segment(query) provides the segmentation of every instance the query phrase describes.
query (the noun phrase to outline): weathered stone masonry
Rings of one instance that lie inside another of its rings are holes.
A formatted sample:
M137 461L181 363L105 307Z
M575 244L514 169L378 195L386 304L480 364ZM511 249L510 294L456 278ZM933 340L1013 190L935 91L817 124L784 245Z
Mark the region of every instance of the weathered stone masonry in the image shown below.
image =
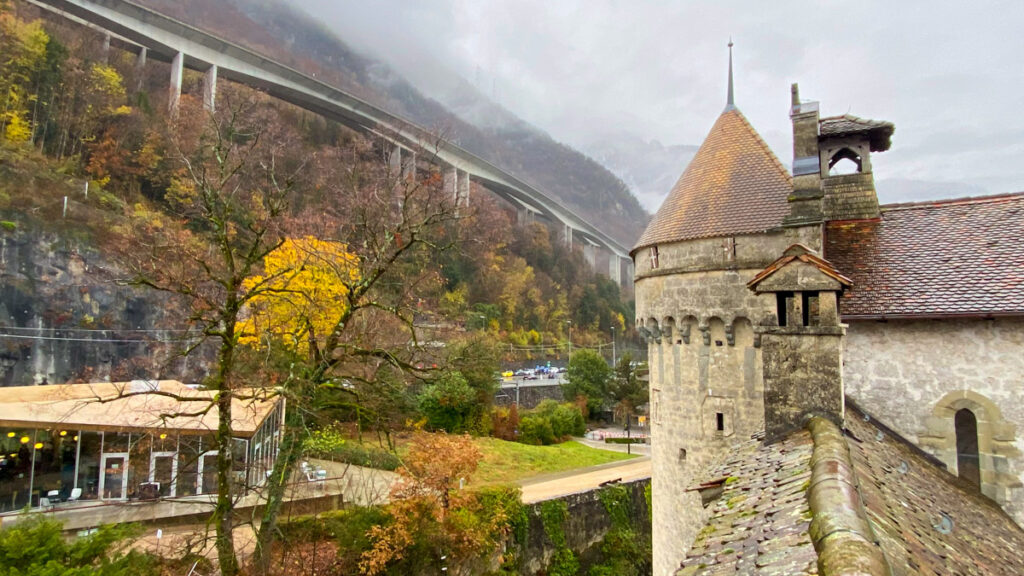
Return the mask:
M845 345L844 375L848 394L867 411L944 462L952 473L958 473L953 415L960 408L969 408L977 416L982 492L997 502L1020 523L1024 523L1024 459L1019 431L1024 429L1024 403L1021 398L1024 382L1024 318L1007 317L988 319L858 321L850 323Z

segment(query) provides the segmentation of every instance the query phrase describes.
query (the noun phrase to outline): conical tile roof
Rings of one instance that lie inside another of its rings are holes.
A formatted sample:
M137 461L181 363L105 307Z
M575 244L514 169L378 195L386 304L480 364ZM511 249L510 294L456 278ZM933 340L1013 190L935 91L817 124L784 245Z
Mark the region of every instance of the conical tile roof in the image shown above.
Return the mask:
M638 241L633 251L658 244L700 238L755 233L779 226L789 212L788 197L792 190L792 180L787 171L738 109L729 106L718 119L696 154Z

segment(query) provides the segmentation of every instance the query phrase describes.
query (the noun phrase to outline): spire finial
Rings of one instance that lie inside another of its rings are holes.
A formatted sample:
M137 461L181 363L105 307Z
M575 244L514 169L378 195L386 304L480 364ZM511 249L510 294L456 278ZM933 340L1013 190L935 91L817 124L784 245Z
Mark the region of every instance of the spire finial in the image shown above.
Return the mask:
M734 99L733 70L732 54L733 42L731 36L728 43L729 53L728 89L726 111L735 108Z

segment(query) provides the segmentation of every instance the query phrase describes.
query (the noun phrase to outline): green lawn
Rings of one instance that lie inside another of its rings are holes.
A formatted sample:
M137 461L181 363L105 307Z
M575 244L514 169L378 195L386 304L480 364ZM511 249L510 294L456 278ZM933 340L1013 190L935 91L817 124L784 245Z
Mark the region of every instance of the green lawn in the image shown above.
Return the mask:
M623 453L594 449L574 441L548 446L535 446L489 438L474 438L474 442L483 455L478 468L472 478L472 485L499 483L511 483L518 480L538 475L597 465L637 457Z

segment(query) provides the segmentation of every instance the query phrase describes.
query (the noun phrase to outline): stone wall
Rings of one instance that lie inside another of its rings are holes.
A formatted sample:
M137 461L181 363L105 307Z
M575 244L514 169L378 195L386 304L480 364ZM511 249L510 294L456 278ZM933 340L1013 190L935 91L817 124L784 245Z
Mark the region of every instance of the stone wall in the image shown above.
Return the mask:
M519 409L526 410L534 408L544 400L551 399L560 402L564 401L564 395L560 380L552 379L550 384L540 385L519 386ZM515 386L502 386L494 396L494 404L498 406L510 406L515 403L517 391Z
M600 558L599 546L611 526L611 519L600 498L600 488L559 498L567 503L568 510L567 521L563 527L567 545L580 560L581 574L586 573L586 569ZM528 506L529 525L526 545L523 549L519 573L526 575L544 574L557 548L546 533L541 518L542 502ZM651 483L646 479L623 484L629 495L629 517L632 525L641 537L650 534L651 520L644 492Z
M761 347L754 326L775 323L775 295L752 293L745 284L795 242L816 250L820 248L819 227L807 226L758 235L696 240L659 246L659 267L653 270L646 250L636 255L636 295L637 325L649 330L648 355L650 370L652 455L654 535L654 575L673 574L706 518L698 495L688 490L711 462L718 460L731 442L763 429L764 420Z
M1024 441L1019 433L1024 429L1024 318L851 322L847 332L844 368L845 393L867 412L937 457L955 474L957 470L955 435L953 416L958 409L968 408L975 414L978 424L982 492L1002 505L1020 524L1024 525L1024 491L1021 486L1024 475Z

